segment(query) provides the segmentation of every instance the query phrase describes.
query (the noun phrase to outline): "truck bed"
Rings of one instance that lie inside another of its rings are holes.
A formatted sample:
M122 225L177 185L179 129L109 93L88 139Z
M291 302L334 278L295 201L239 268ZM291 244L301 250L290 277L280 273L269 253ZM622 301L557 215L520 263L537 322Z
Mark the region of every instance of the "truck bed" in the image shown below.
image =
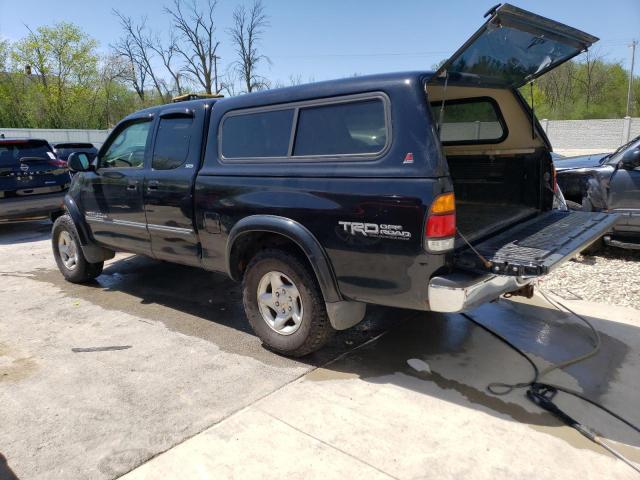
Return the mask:
M538 212L536 209L522 205L502 203L494 203L472 202L461 201L456 203L457 217L457 227L462 234L470 241L483 237L493 232L499 231L510 225L514 224L534 215ZM456 242L457 246L464 243Z

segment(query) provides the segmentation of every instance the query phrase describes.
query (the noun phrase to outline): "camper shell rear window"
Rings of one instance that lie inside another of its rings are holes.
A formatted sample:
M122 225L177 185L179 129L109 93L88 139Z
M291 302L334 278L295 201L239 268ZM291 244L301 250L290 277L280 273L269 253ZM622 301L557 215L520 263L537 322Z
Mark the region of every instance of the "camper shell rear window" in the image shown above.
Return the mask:
M439 129L442 145L462 145L499 143L506 139L508 130L502 114L496 101L490 97L476 97L472 98L445 100L442 118L442 124ZM436 123L440 122L442 102L438 101L430 103Z

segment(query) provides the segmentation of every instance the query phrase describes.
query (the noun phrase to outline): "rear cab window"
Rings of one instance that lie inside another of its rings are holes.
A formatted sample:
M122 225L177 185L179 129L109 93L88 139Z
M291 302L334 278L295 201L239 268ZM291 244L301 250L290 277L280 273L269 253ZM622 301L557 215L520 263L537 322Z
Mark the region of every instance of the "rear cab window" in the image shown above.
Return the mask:
M328 158L347 159L360 156L369 159L382 153L389 143L390 137L390 126L387 97L380 95L368 95L364 98L360 95L353 99L338 98L319 101L301 102L280 106L275 110L263 111L259 109L228 113L223 119L219 135L221 155L222 160L242 160L265 159L299 161Z
M174 117L169 116L160 118L152 160L152 168L155 170L169 170L177 168L185 163L189 153L189 149L193 128L194 118L190 116Z
M432 102L431 107L434 113L434 118L438 124L442 117L442 125L439 126L441 142L445 145L499 143L506 138L508 131L500 109L496 101L489 97L478 97L452 100L445 100L443 113L441 118L442 102Z

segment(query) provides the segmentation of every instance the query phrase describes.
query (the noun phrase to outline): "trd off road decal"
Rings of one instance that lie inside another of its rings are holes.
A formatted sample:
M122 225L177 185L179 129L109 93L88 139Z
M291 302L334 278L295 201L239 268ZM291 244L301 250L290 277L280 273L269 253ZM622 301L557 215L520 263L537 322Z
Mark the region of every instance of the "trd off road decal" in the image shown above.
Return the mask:
M354 236L361 235L365 237L378 238L384 238L404 240L409 240L411 237L411 232L403 230L402 225L378 224L370 223L339 221L338 224L343 228L344 232Z

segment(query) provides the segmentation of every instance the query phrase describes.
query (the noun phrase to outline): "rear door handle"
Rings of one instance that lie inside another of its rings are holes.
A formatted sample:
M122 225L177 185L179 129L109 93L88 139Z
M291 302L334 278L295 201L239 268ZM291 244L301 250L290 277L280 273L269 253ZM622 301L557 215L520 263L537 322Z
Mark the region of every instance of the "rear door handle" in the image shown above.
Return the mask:
M138 182L136 181L131 181L133 182L129 182L126 188L131 191L136 190L137 190Z
M148 182L147 183L147 190L151 191L154 190L158 190L159 184L159 182L157 181L150 181Z

